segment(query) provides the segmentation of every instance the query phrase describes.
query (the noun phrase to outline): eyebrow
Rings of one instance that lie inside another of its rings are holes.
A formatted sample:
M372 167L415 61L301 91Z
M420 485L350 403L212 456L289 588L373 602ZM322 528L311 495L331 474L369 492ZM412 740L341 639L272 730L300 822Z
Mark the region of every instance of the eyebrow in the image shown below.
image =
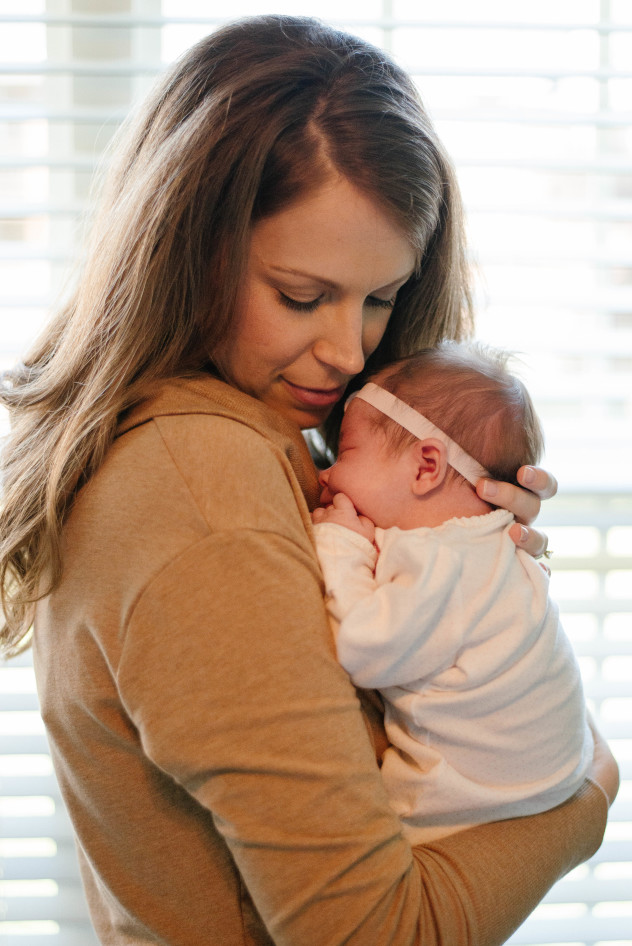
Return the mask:
M317 282L327 286L332 289L336 289L340 288L337 283L324 277L304 271L288 267L284 267L273 264L268 264L271 270L286 275L296 276ZM409 272L383 286L377 287L375 291L384 290L388 290L400 282L402 287L406 281L413 275L414 269Z

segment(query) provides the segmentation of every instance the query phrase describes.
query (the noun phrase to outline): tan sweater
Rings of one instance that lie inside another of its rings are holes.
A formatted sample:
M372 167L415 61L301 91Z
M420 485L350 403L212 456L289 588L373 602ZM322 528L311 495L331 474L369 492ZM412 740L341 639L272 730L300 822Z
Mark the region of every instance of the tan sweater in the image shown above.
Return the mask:
M65 570L60 588L38 605L34 641L38 690L59 781L76 830L81 866L95 926L103 944L168 944L172 946L236 946L273 943L285 946L399 946L405 944L460 946L501 943L558 877L596 850L605 827L606 803L600 791L589 783L574 801L541 816L477 828L411 852L388 805L374 755L381 731L367 700L363 717L355 690L336 661L322 599L322 584L311 536L309 510L318 492L315 472L300 433L260 403L209 377L171 384L127 417L103 467L81 492L65 530Z

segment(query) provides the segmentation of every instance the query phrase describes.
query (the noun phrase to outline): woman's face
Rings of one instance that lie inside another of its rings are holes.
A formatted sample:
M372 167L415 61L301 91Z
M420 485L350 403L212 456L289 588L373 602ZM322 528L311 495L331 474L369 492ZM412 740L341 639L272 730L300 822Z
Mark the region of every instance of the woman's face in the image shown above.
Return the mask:
M233 385L263 402L303 428L317 427L324 421L352 377L358 373L383 336L398 290L414 271L416 255L404 235L385 212L342 177L324 184L311 196L254 225L245 280L240 293L232 337L213 355L218 367Z

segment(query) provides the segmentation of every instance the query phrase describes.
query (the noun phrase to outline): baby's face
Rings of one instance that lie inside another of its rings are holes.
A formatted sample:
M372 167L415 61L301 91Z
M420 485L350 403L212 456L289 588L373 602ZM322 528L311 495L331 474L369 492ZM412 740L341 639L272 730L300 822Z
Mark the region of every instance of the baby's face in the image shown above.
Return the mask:
M384 432L371 424L370 413L374 409L356 397L349 405L342 422L337 461L320 475L322 490L320 500L322 506L330 505L336 493L343 493L349 497L359 514L368 517L381 529L395 525L402 527L401 518L403 503L409 496L406 462L404 458L388 448Z

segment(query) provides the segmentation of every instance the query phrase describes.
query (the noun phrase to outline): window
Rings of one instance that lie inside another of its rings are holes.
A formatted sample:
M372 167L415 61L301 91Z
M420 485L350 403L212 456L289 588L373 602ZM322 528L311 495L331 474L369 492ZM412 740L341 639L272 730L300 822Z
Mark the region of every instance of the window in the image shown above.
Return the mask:
M533 0L527 5L498 0L422 2L415 0L323 0L318 4L284 0L274 10L318 15L387 48L413 73L460 174L477 271L478 336L521 353L523 371L547 430L547 464L560 478L560 496L548 503L542 517L554 551L552 589L580 658L589 701L620 762L623 782L603 847L595 857L555 887L544 903L510 941L516 944L632 944L632 484L632 69L632 0ZM164 63L218 24L217 4L193 0L0 0L0 367L9 367L37 332L81 242L81 214L89 199L91 177L113 130ZM29 655L0 667L0 834L0 938L6 946L90 946L95 942L83 904L70 826L57 790L38 710ZM234 0L231 16L263 12L273 7L255 0Z

